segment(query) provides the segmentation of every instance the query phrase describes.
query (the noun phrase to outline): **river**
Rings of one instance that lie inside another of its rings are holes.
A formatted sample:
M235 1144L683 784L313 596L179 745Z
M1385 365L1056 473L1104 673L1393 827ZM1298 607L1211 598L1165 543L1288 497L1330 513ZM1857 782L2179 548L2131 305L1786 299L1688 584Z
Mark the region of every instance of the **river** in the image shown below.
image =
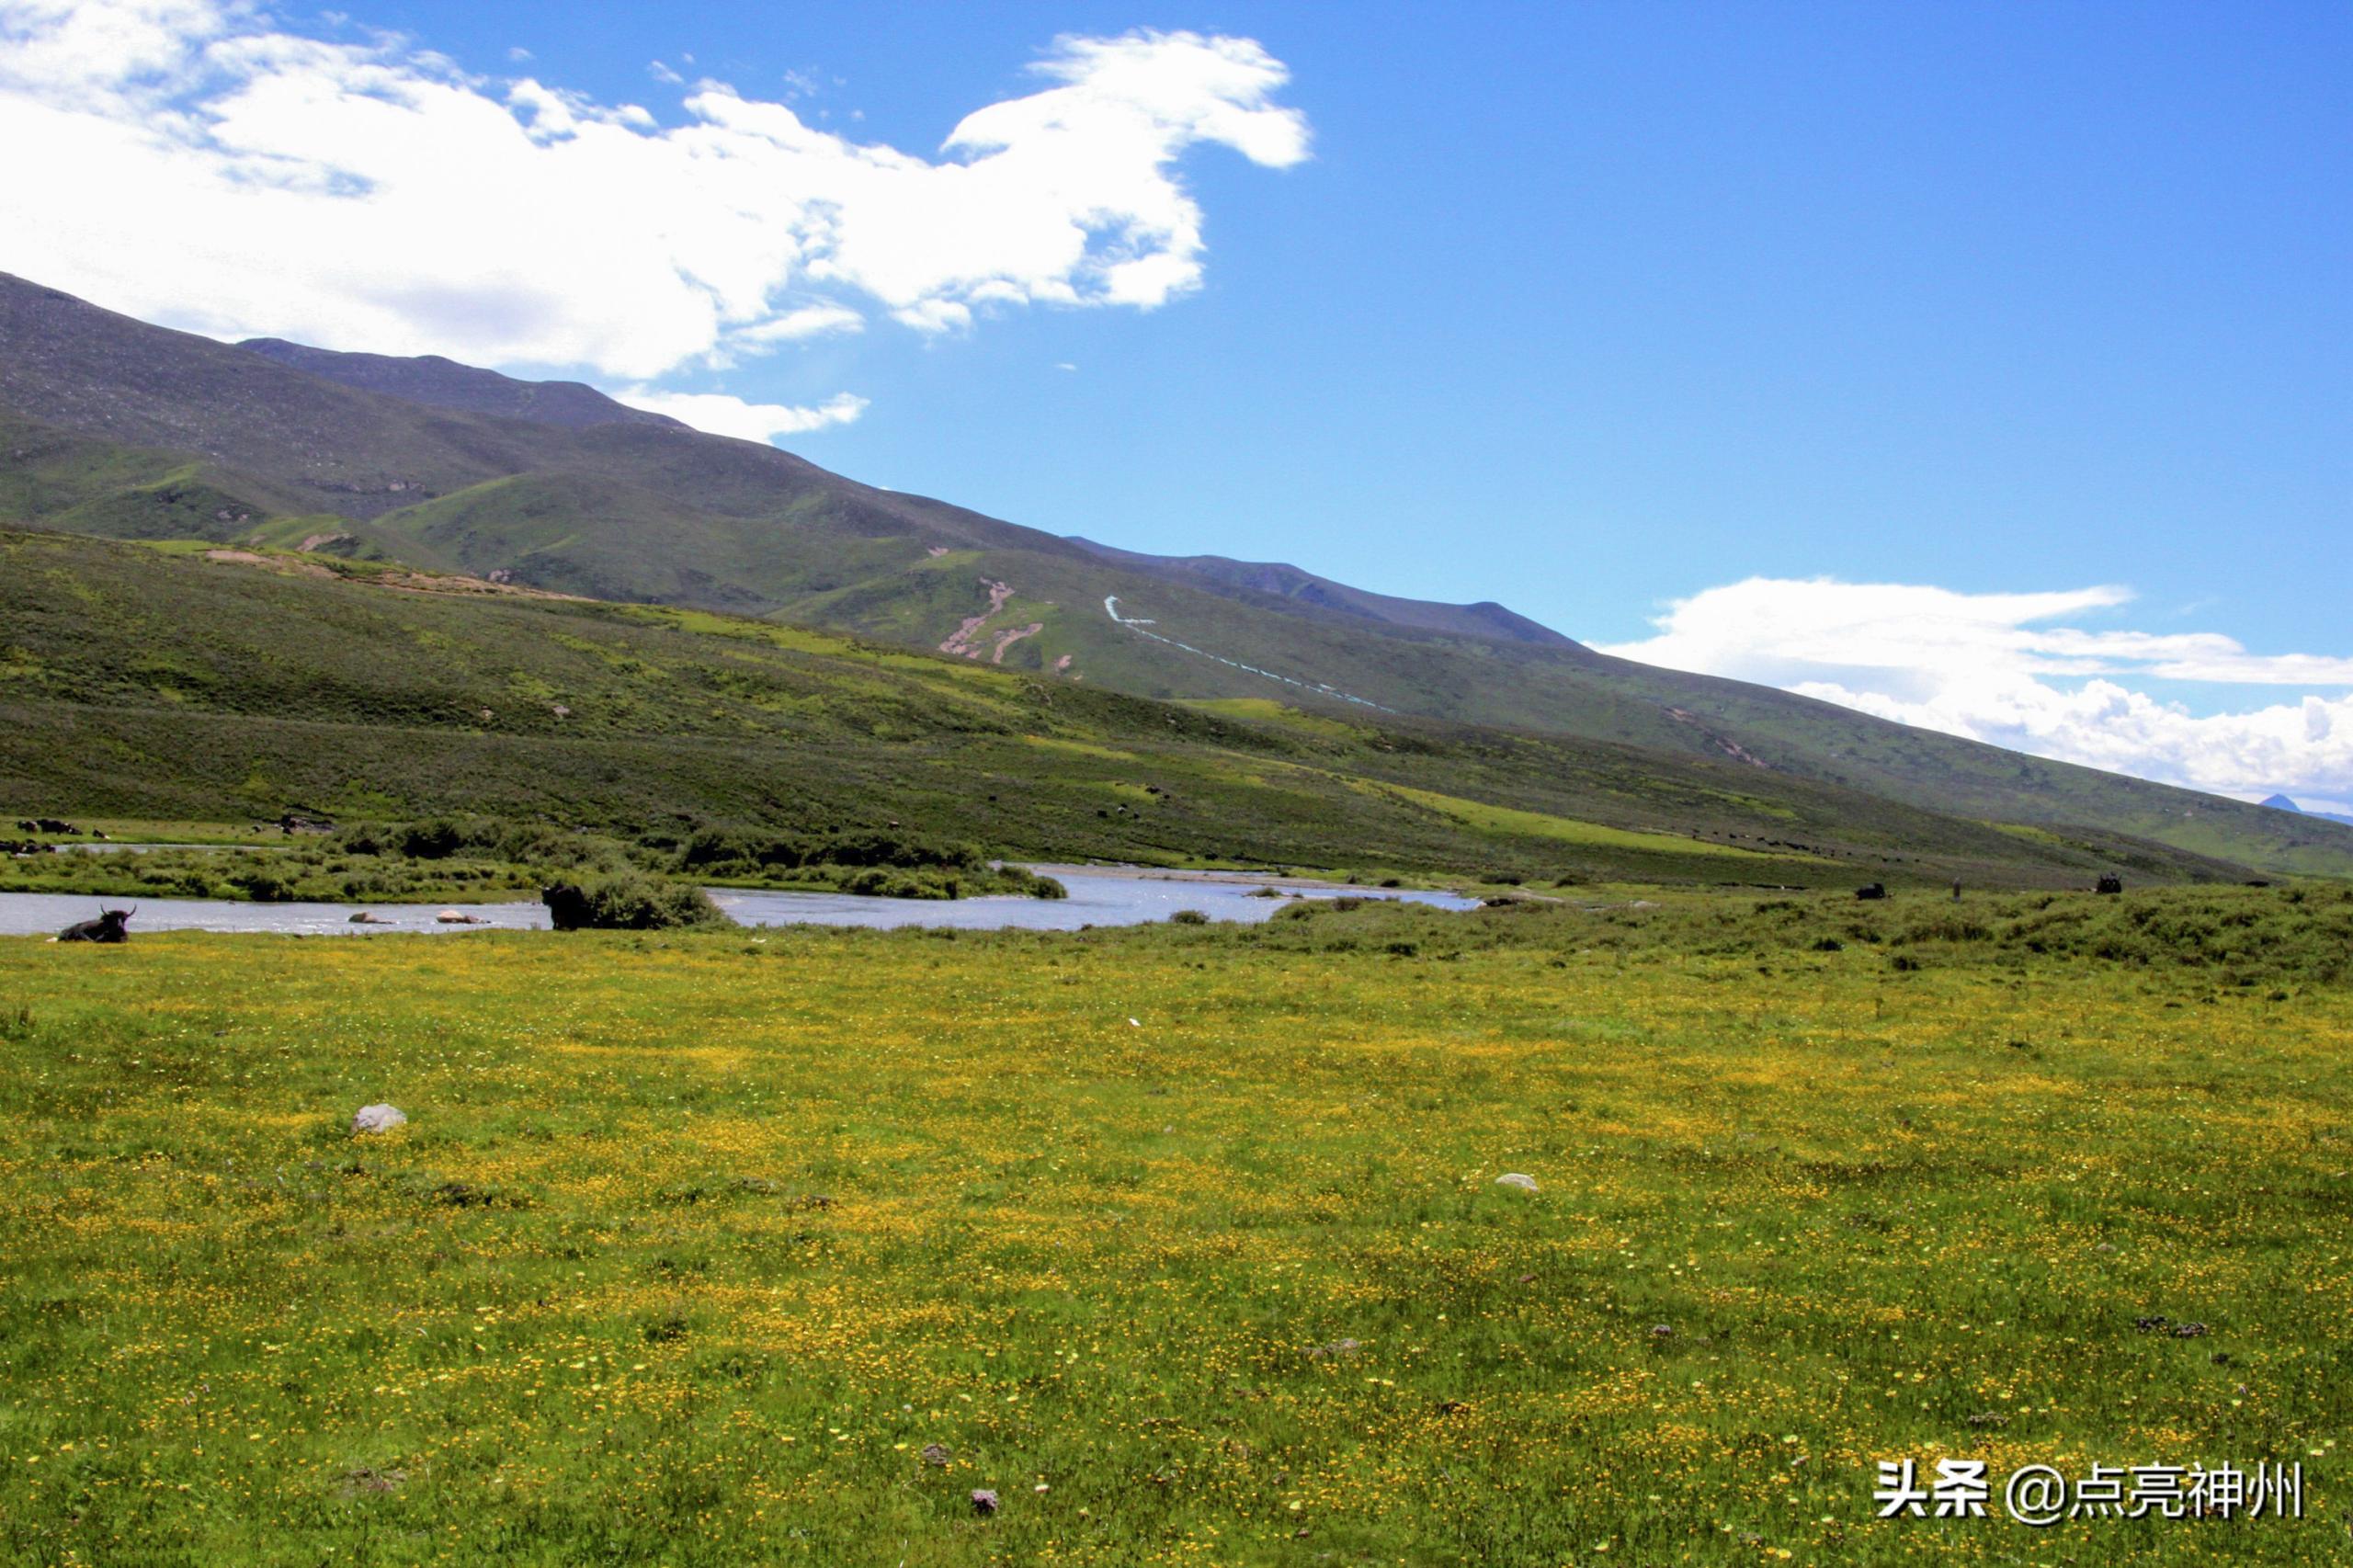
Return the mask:
M1063 901L998 895L951 901L901 900L824 892L795 892L720 888L707 890L723 911L745 926L814 924L881 927L916 926L1061 930L1154 922L1189 908L1218 921L1261 922L1296 898L1258 896L1256 890L1272 888L1284 894L1320 898L1346 895L1411 900L1454 910L1474 907L1477 900L1417 890L1370 890L1299 880L1232 873L1155 872L1127 868L1036 866L1031 869L1063 881L1071 895ZM547 909L535 900L445 905L312 903L264 903L192 899L98 899L81 894L0 893L0 936L48 935L96 915L100 904L138 907L130 927L132 935L169 930L330 935L548 928ZM446 907L474 917L476 925L439 924L436 917ZM364 910L381 923L353 925L350 916Z

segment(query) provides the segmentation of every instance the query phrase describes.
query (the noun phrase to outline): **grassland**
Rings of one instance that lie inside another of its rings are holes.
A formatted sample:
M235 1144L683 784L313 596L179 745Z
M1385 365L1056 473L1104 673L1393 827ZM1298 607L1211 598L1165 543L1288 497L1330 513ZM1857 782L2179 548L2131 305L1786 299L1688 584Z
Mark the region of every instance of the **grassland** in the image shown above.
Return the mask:
M0 1555L20 1562L1781 1563L2342 1562L2353 1284L2353 894L2331 888L1891 901L1686 894L1445 913L1378 904L1218 926L976 937L810 930L668 937L142 938L119 950L0 943ZM1873 1462L1904 1456L2059 1465L2303 1461L2309 1518L2294 1521L1874 1520ZM389 1137L353 1138L351 1111L388 1098L414 1119Z

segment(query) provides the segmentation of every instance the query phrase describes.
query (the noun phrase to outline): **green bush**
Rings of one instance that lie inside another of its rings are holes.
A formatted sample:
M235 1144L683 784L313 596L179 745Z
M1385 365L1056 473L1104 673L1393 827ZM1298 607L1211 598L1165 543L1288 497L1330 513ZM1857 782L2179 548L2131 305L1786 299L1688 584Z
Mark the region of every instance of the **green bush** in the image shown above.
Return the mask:
M228 881L245 898L257 903L282 902L292 900L296 895L294 888L272 869L267 867L252 867L238 870Z
M1032 872L1017 865L1006 864L995 869L995 879L1002 891L1048 900L1064 899L1068 896L1066 887L1056 879Z
M623 872L551 883L541 892L556 930L594 929L638 930L725 926L732 923L698 887Z
M436 859L448 858L465 845L466 835L459 824L447 817L409 824L395 832L395 845L399 853L409 858Z

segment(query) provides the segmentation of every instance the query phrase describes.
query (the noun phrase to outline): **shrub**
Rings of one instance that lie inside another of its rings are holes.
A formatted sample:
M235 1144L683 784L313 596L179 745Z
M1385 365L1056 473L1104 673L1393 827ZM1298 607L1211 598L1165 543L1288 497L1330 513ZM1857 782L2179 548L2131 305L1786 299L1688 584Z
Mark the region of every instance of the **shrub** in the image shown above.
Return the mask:
M260 867L239 869L229 880L232 885L245 897L256 903L284 902L294 898L294 889L271 869Z
M412 858L439 859L452 855L465 844L465 835L458 824L449 818L438 818L409 824L394 831L394 842L399 853Z
M555 929L653 929L722 926L731 922L699 888L648 878L631 871L552 883L541 890Z
M996 876L1006 891L1041 899L1055 900L1067 898L1067 890L1062 882L1053 878L1034 873L1020 866L1006 864L997 869Z

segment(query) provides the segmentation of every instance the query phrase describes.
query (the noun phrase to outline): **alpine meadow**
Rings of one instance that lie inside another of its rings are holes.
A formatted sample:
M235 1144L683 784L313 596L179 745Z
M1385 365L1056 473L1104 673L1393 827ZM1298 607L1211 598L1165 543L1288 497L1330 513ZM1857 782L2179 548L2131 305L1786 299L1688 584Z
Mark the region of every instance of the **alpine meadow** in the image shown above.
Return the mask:
M2338 9L1836 12L1785 6L1459 15L1415 4L1134 17L1097 7L392 6L347 15L217 0L0 0L0 1564L1408 1568L2337 1565L2353 1544L2353 646L2346 645L2344 117L2353 29Z

